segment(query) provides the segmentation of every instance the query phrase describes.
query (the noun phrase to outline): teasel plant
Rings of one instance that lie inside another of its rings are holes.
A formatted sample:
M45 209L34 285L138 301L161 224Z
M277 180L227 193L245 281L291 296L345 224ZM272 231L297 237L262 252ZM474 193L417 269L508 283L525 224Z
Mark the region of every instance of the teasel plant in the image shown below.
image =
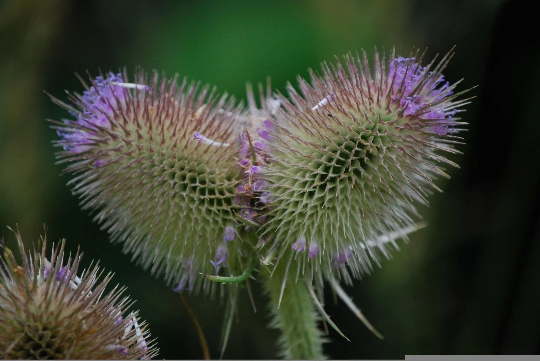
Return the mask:
M15 231L20 262L13 251L2 242L3 257L0 262L0 358L6 359L149 359L159 354L154 340L150 340L150 334L145 323L141 321L136 312L125 313L134 302L124 295L126 288L117 286L107 293L106 288L113 277L110 272L100 281L103 272L97 263L80 272L82 253L78 253L65 259L65 240L54 246L47 258L48 247L46 235L40 239L38 246L27 252L19 232Z
M428 203L427 197L439 189L434 182L440 177L448 178L445 167L458 167L446 155L459 153L464 123L459 116L470 99L459 99L468 90L458 92L442 75L454 52L422 66L426 54L414 51L404 58L393 51L374 55L372 62L365 53L348 55L332 64L323 63L321 75L310 70L310 81L298 78L300 93L289 83L286 95L273 93L269 85L259 87L259 101L248 84L248 107L235 106L233 100L204 86L137 71L131 82L126 71L91 78L83 94L70 94L71 105L52 97L53 101L69 110L74 119L53 121L60 137L59 163L68 163L65 172L77 175L71 182L74 193L83 199L83 208L95 211L95 218L141 265L164 278L176 291L190 291L222 296L228 299L221 350L223 355L234 317L239 290L245 285L251 296L250 278L259 280L267 291L273 316L271 326L281 329L280 356L295 359L322 359L325 336L319 326L321 320L346 338L324 310L324 287L325 283L377 337L382 337L342 288L381 265L381 258L391 258L391 249L400 249L396 241L425 226L415 205Z

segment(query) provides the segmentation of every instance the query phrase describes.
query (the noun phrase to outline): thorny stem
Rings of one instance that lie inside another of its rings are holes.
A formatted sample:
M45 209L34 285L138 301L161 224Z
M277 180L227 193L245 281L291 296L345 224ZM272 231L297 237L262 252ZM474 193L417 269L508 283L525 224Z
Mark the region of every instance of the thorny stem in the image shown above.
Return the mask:
M322 332L317 325L320 317L314 307L305 283L300 280L296 283L294 279L288 278L282 300L279 305L279 301L283 280L286 275L284 267L278 266L271 276L269 270L260 270L263 277L270 299L270 306L273 317L271 326L277 328L282 332L278 342L281 348L281 355L287 359L325 359L322 348L323 341Z

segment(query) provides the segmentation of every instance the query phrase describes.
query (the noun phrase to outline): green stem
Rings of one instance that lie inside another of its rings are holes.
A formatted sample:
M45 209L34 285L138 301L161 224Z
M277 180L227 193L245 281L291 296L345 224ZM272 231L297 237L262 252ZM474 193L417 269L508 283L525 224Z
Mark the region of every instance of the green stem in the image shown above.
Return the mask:
M270 278L270 273L266 270L261 270L270 298L270 306L273 317L272 326L279 329L282 333L279 342L281 349L281 356L287 359L325 359L322 349L323 340L321 331L318 327L319 315L315 309L307 288L305 283L301 280L295 283L289 276L280 304L280 296L284 277L287 277L285 267L278 267Z

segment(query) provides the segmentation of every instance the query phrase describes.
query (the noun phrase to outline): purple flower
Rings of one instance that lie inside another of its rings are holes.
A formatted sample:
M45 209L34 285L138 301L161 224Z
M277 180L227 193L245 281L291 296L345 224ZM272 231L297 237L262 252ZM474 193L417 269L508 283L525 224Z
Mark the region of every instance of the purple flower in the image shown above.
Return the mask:
M126 108L126 88L132 88L145 90L149 89L146 85L138 84L123 83L122 74L117 74L109 73L106 78L99 76L93 80L93 86L83 92L83 96L79 96L79 106L82 107L82 111L78 113L71 112L78 118L74 123L85 128L84 129L76 128L64 129L57 131L58 135L63 139L63 145L65 150L69 150L74 153L78 153L83 152L89 149L88 145L93 143L92 139L96 134L91 130L97 127L106 128L112 127L109 119L114 117L116 112ZM66 124L71 123L66 120Z
M193 264L192 260L189 259L184 262L183 267L184 272L180 280L177 285L173 287L173 291L178 293L184 290L191 290L196 276L196 270Z
M268 141L270 140L270 136L269 132L265 129L260 129L258 132L259 136L264 140Z
M113 74L111 71L106 78L99 76L94 79L94 85L88 90L84 92L81 99L84 104L84 109L89 116L90 114L90 120L93 124L101 122L105 122L108 127L108 120L103 121L103 115L113 116L115 110L118 110L121 106L125 106L125 97L124 88L122 85L122 74ZM92 115L97 116L92 119Z
M264 192L260 195L259 200L262 202L260 203L266 204L270 203L272 201L272 197L270 193L268 192Z
M249 165L250 161L248 160L249 159L243 158L239 160L238 163L241 167L247 167Z
M297 252L299 253L304 251L306 248L306 241L305 237L300 237L300 239L299 237L295 243L294 242L291 248Z
M254 143L254 148L258 151L267 152L268 150L269 149L267 144L261 141L257 141L255 142Z
M244 160L249 162L250 161L246 158L251 158L250 149L249 143L243 138L240 138L240 143L241 145L239 155L240 153L240 158ZM242 166L246 166L244 165L239 162L239 164Z
M250 221L254 221L253 220L256 215L256 211L250 208L245 208L240 211L240 215L246 219Z
M263 123L264 127L268 129L269 130L274 130L274 126L270 120L267 119L263 121ZM262 135L261 136L262 138Z
M229 225L225 228L224 232L223 241L225 242L234 240L235 236L235 229L233 226Z
M308 256L309 258L313 258L317 256L319 253L319 247L317 242L316 241L312 241L310 245L309 252L308 251Z
M238 193L245 193L246 191L246 189L244 185L238 185L236 189Z
M123 320L122 315L121 317L121 312L119 312L117 308L113 306L110 310L113 317L116 316L118 316L114 323L115 325L120 324Z
M342 249L344 250L339 251L337 255L333 257L333 264L337 266L341 266L345 264L350 257L352 257L352 255L351 251L347 249Z
M47 279L50 273L51 269L51 265L48 261L44 267L43 275L44 279Z
M427 91L416 93L416 88L422 80L427 69L415 62L415 58L408 58L398 57L391 62L389 68L389 78L393 80L393 87L395 94L394 101L399 101L401 106L406 108L404 115L416 114L430 103L438 101L452 94L452 91L448 90L449 84L444 79L443 75L434 80L431 84L425 84L421 87L427 87ZM432 108L430 112L420 115L421 118L428 120L442 120L446 124L430 129L435 133L441 135L446 135L453 127L455 123L454 118L455 112L450 111L446 112L443 106L436 108ZM403 94L400 94L400 87L403 87Z
M262 170L263 169L259 166L251 166L249 173L251 175L258 173L260 173Z
M250 204L250 199L249 195L242 195L238 194L234 197L234 199L233 201L235 205L245 206L249 206Z
M177 285L172 288L173 291L177 293L178 293L184 290L187 287L185 287L188 281L188 277L185 273L180 280L177 284Z
M216 269L216 273L219 273L221 266L225 267L225 264L227 257L228 254L226 245L222 244L220 244L217 249L215 255L214 260L209 261Z
M106 161L104 160L97 160L94 164L94 168L99 168L105 165L106 163Z
M268 182L264 180L258 180L254 182L253 181L252 187L253 191L260 191L268 185Z
M68 274L66 274L67 266L63 266L60 270L57 276L57 280L60 281L64 280L67 276L68 278Z
M194 132L194 140L200 141L204 139L206 137L202 136L202 134L198 132Z

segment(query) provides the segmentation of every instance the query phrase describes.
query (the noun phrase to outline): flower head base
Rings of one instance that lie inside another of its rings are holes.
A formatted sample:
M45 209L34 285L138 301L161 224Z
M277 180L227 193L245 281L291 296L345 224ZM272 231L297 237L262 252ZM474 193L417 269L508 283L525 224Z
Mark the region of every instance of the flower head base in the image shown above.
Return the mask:
M157 274L165 274L167 283L196 290L200 289L202 277L191 277L194 271L211 273L213 268L210 263L221 240L233 241L234 235L228 227L243 207L235 201L236 189L241 179L241 171L238 167L238 148L229 145L239 136L241 128L237 127L240 111L226 96L217 97L208 87L202 88L185 80L179 84L177 75L171 79L160 78L155 72L150 78L142 72L137 73L132 84L125 72L91 79L92 84L82 95L70 95L75 106L67 105L53 98L59 104L69 109L76 119L56 122L60 140L56 143L65 149L59 155L63 162L71 162L65 172L79 174L72 182L75 194L83 199L84 208L98 211L95 218L111 233L113 241L123 242L125 251L134 253L134 257L146 268ZM240 245L229 246L229 267L237 265ZM212 284L205 281L204 287L208 291ZM242 242L238 236L235 242Z
M158 351L151 342L147 341L149 334L143 322L141 325L135 312L124 316L126 309L133 303L126 297L120 298L125 289L116 287L111 293L105 295L104 291L111 278L109 273L102 282L97 282L101 271L95 266L77 276L81 258L78 253L64 263L64 241L54 249L49 262L45 255L46 244L44 240L42 250L26 254L20 235L16 233L18 244L23 262L19 265L10 249L4 248L4 255L0 267L0 358L7 359L146 359L156 356Z
M405 59L392 53L387 61L376 52L372 72L365 53L361 57L345 56L345 66L339 63L331 66L323 64L323 77L311 73L311 85L300 78L301 97L293 88L289 88L290 101L281 96L282 107L273 113L265 113L273 129L268 131L267 160L261 168L262 179L266 181L265 196L273 201L265 205L268 217L265 227L260 230L261 238L270 239L268 254L277 261L296 262L299 276L305 272L318 278L350 280L350 271L355 278L371 270L371 261L378 263L380 254L389 257L388 244L414 230L419 217L414 202L427 203L426 197L432 189L439 190L433 182L437 176L446 176L440 164L456 165L440 153L460 153L452 146L459 143L459 110L468 100L455 101L454 86L445 82L442 73L450 58L449 54L437 65L421 66L417 54ZM382 241L385 235L394 235L389 239ZM276 245L284 245L276 252Z

